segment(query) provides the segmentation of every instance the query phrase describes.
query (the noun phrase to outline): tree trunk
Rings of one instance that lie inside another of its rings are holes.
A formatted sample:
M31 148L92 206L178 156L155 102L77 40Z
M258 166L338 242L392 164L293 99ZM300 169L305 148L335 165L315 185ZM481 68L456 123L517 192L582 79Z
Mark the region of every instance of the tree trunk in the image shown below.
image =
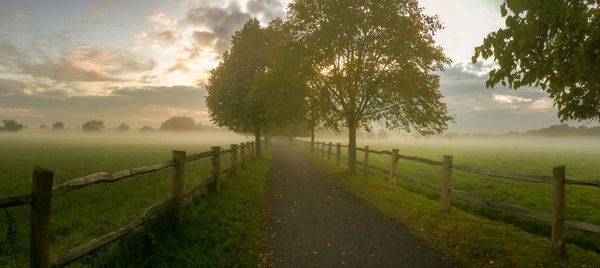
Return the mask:
M310 151L312 155L314 152L314 147L315 143L314 145L315 137L315 130L314 126L311 126L311 138Z
M255 156L258 157L262 157L261 150L261 130L259 126L256 126L255 129Z
M348 171L351 173L355 173L356 169L356 125L355 127L353 123L351 123L348 128L349 132L349 136L348 155Z

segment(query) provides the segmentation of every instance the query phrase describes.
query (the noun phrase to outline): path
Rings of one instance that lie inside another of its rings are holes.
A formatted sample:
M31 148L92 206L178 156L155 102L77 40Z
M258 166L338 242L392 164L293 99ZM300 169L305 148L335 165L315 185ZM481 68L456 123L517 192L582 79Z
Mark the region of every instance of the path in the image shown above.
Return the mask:
M268 184L266 221L268 237L266 252L273 251L271 262L276 267L453 267L452 263L443 261L439 253L425 246L423 242L412 235L405 227L391 219L386 218L367 203L345 190L326 175L318 163L286 146L273 146L273 161Z

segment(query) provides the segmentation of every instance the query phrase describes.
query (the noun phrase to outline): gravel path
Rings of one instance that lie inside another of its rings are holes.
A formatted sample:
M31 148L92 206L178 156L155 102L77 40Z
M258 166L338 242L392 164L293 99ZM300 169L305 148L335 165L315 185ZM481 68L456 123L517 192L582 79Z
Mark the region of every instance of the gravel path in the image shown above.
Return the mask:
M443 261L440 253L425 246L423 242L414 236L403 226L392 219L386 218L367 203L345 190L326 175L318 163L286 146L274 146L273 151L273 161L268 184L265 213L266 233L265 247L263 255L267 266L282 267L453 267L451 262Z

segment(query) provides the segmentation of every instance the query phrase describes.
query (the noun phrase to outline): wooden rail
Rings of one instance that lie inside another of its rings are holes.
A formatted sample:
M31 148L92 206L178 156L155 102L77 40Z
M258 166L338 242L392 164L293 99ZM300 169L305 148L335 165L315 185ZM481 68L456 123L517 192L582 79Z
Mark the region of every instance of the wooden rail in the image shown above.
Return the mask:
M32 267L64 266L93 251L124 236L141 225L155 217L158 213L167 209L173 209L176 222L182 222L184 200L198 190L205 189L209 186L216 191L220 191L220 172L235 171L237 165L242 165L245 161L255 158L254 142L248 142L239 144L241 152L238 162L237 144L232 145L230 150L221 150L217 145L209 151L186 156L186 151L173 151L173 160L168 160L152 165L126 169L112 173L100 172L70 180L52 187L53 177L53 172L36 167L32 178L32 194L28 194L5 197L0 197L0 208L5 208L30 204L31 208L30 263ZM134 220L117 230L108 233L84 243L57 256L53 259L49 260L50 232L50 220L51 200L56 197L61 196L75 190L91 185L101 183L113 183L126 178L158 171L169 167L173 167L171 190L171 197L145 210L141 217ZM185 163L211 157L211 174L210 178L194 186L187 192L183 192ZM231 165L226 169L221 168L221 156L231 152Z
M557 256L565 256L564 229L568 228L595 233L600 233L600 226L584 222L568 221L564 219L565 203L565 184L582 185L587 186L600 187L600 181L574 179L565 177L565 166L554 167L553 176L524 174L474 167L466 165L452 163L452 156L444 156L443 162L412 156L398 155L398 148L391 151L380 151L372 150L367 146L355 149L365 153L365 162L355 161L359 165L363 165L365 175L368 169L371 169L390 174L388 179L390 187L395 187L397 177L406 180L440 191L440 209L445 211L450 209L450 195L472 202L485 207L523 216L551 223L552 227L553 253ZM553 183L552 205L553 209L552 215L511 204L481 197L462 191L451 189L452 169L494 177L537 183ZM397 164L398 159L402 159L437 166L442 166L442 185L438 186L418 179L396 174ZM369 165L368 158L369 153L392 156L389 169ZM344 147L348 148L348 145L342 145L338 143L336 154L336 165L340 160L348 158L341 156L340 148ZM296 140L295 143L306 143L308 141Z

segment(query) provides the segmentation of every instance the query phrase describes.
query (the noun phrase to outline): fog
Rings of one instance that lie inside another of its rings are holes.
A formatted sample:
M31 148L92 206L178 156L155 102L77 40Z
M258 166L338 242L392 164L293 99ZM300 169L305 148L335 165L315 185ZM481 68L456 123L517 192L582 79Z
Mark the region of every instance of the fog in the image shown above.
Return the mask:
M62 143L115 144L127 144L131 145L150 144L162 145L171 144L203 144L220 145L238 143L245 141L252 141L254 137L242 135L227 131L154 131L146 132L134 131L120 132L111 130L107 130L98 132L89 132L78 130L51 130L28 129L18 132L0 132L0 140L5 139L46 143Z
M555 150L588 151L600 151L600 138L596 137L569 136L559 137L529 136L524 135L520 136L493 136L484 138L476 137L455 137L451 138L443 137L422 137L418 138L402 136L391 136L387 139L357 139L357 147L379 145L389 147L416 146L420 145L429 147L433 147L437 146L442 147L486 147L507 148ZM348 139L339 137L335 138L321 137L317 136L314 141L321 141L337 143L348 144Z

